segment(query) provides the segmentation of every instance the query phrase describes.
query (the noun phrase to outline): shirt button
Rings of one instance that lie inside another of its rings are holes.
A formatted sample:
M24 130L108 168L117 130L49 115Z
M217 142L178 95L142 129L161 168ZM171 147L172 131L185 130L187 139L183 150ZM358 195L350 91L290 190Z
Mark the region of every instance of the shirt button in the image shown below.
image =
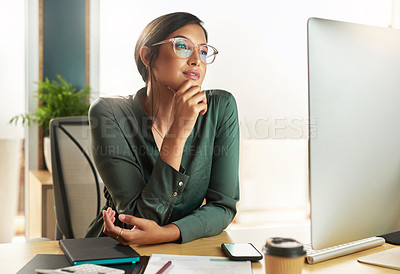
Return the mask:
M175 198L177 196L177 192L174 192L173 195Z
M183 182L181 181L177 184L181 187L183 186Z

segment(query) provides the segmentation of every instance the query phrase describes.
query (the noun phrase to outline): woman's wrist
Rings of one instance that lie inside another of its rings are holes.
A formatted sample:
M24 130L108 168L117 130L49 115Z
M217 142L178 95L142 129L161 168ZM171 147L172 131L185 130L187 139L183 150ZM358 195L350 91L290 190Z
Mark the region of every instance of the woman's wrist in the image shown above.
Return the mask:
M186 140L186 139L173 138L169 136L166 136L163 141L160 151L160 157L167 163L175 169L179 171L180 166L184 147Z
M160 242L174 242L180 240L181 236L180 229L174 224L170 224L166 225L161 227L161 228L163 232L161 234L162 236L160 240L162 241Z

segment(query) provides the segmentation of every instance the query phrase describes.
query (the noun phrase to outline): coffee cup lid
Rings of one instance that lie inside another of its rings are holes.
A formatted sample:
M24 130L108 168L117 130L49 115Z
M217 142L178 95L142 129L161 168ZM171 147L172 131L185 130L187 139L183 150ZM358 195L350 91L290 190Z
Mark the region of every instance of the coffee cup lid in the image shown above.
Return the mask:
M286 257L292 258L297 257L304 256L306 253L301 243L293 239L289 238L274 237L267 240L264 250L265 254L273 256Z

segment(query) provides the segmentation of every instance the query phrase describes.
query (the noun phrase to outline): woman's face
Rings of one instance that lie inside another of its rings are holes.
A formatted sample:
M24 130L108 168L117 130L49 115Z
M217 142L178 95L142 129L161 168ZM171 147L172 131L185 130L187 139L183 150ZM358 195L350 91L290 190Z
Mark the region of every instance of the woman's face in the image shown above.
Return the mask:
M198 48L196 47L191 55L187 58L178 57L175 53L173 48L173 44L170 42L160 46L158 56L154 63L153 72L158 85L172 88L172 89L177 90L185 81L190 80L200 87L205 77L207 65L201 61ZM183 37L198 45L205 44L207 43L204 31L198 24L189 24L175 31L168 38Z

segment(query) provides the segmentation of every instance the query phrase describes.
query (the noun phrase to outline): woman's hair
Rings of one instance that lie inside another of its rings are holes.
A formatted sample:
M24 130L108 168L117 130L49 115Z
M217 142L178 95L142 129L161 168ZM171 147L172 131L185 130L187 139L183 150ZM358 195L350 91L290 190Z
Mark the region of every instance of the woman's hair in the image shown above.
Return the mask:
M197 17L189 13L183 12L177 12L164 15L155 19L148 24L142 32L136 44L135 51L135 59L139 73L141 74L142 78L147 86L149 79L149 73L152 74L152 68L155 61L158 55L159 47L152 47L153 44L164 40L170 35L177 30L187 25L192 24L196 24L200 26L204 31L207 42L208 36L207 32L203 26L203 22ZM143 46L147 46L150 50L149 57L149 67L147 68L142 61L140 57L140 51Z

